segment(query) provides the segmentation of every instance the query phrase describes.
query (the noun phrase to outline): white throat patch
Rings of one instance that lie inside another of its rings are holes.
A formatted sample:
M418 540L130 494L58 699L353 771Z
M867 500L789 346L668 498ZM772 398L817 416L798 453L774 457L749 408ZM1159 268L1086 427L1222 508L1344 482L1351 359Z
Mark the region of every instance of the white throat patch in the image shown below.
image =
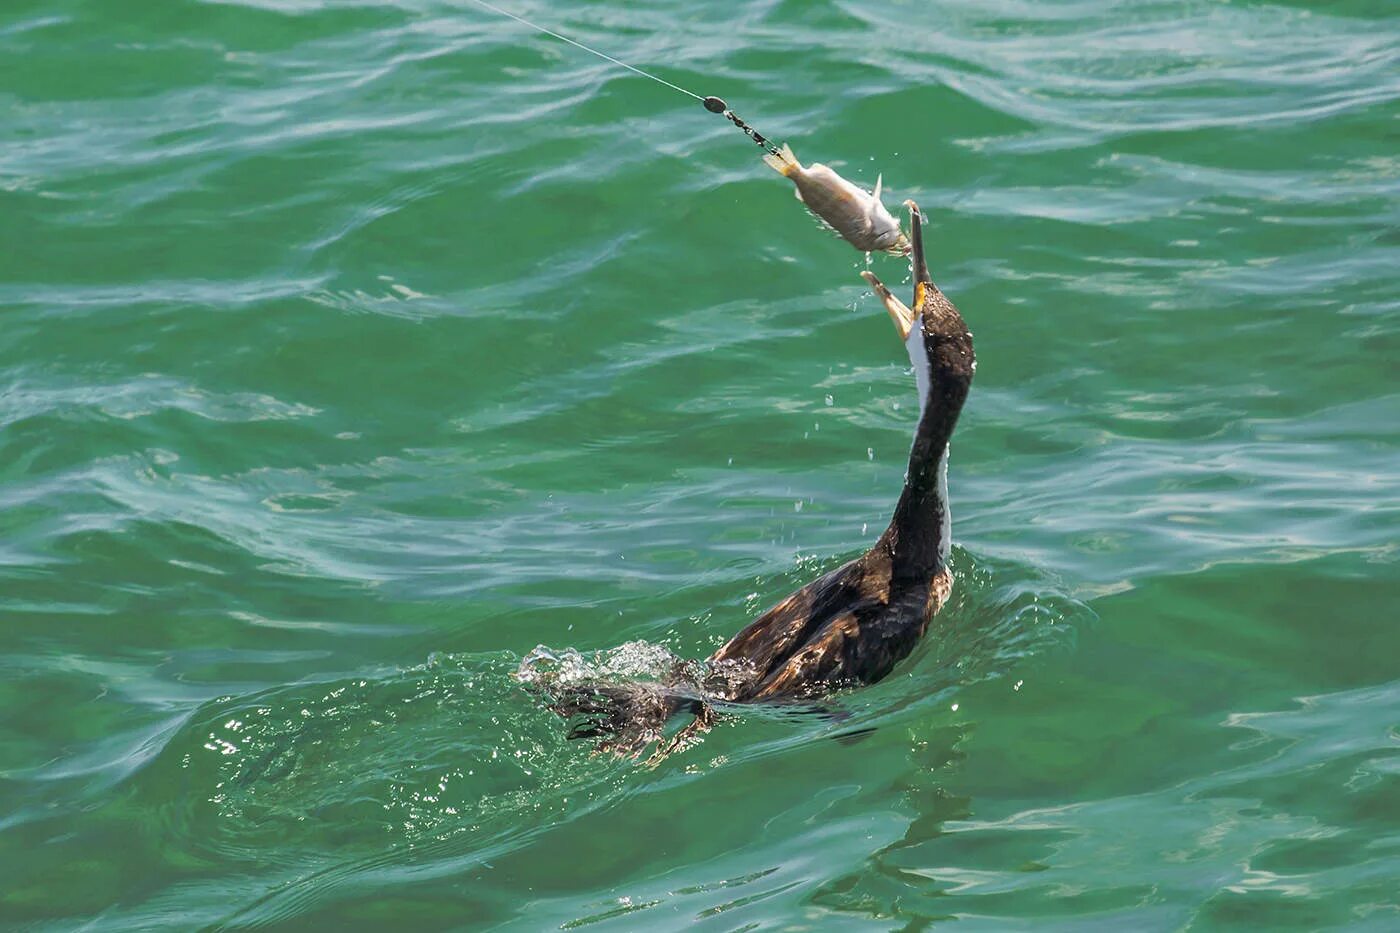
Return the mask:
M921 419L923 414L931 379L925 341L921 321L917 319L904 341L915 375Z

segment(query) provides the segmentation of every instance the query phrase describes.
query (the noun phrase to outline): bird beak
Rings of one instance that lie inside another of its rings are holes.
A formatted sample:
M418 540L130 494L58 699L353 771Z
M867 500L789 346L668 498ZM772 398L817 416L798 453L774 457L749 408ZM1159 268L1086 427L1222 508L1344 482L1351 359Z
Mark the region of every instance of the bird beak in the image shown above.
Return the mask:
M903 202L910 212L914 279L915 278L914 307L913 311L890 292L873 272L862 270L861 275L884 304L902 340L906 339L918 320L933 284L927 266L923 250L921 227L923 218L917 205L913 200Z
M918 206L912 199L904 201L904 206L909 209L910 217L914 281L914 307L921 313L928 295L933 285L927 264L922 241L922 215Z
M908 336L916 322L917 317L913 311L890 292L874 273L867 270L860 273L882 302L890 316L899 334L901 340L905 340Z

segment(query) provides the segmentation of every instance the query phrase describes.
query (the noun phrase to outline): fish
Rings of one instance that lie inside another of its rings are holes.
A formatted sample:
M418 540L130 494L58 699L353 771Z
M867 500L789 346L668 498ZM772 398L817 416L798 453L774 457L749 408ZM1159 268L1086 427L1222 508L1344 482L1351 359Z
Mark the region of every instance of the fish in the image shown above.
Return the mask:
M805 167L797 160L789 146L784 144L780 151L766 153L763 157L767 164L794 183L796 197L827 226L857 249L866 252L884 251L897 256L908 256L911 251L910 242L895 219L881 203L882 175L878 177L873 194L843 178L828 166L817 162Z

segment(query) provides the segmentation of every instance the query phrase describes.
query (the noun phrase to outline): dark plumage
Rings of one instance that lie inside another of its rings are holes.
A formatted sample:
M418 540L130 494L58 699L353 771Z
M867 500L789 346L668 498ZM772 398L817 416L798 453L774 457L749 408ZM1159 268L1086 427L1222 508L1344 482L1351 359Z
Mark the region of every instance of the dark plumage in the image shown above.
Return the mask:
M931 281L924 256L919 209L909 200L915 280L914 308L905 307L872 273L862 273L883 302L907 346L920 384L921 414L912 445L905 485L887 529L866 553L802 587L749 624L710 656L703 675L682 663L659 683L605 683L569 686L554 697L550 707L563 716L584 715L569 736L600 738L599 749L635 754L660 737L668 719L685 710L697 717L659 750L664 755L713 723L712 702L745 703L811 698L839 688L877 682L910 653L948 597L953 581L947 564L949 525L946 491L946 449L972 382L975 365L972 337L957 310Z

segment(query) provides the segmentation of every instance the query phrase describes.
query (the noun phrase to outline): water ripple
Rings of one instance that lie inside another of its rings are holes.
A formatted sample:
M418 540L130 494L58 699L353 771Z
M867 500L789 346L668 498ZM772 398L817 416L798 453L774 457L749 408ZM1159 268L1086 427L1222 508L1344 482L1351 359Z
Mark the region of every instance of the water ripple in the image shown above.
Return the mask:
M632 925L913 925L956 916L964 925L1384 927L1393 916L1394 640L1379 620L1395 601L1397 261L1400 179L1390 119L1400 92L1394 20L1373 4L1140 0L683 3L514 8L700 92L721 94L766 134L927 211L930 263L977 333L979 377L952 451L959 589L931 639L887 682L840 697L841 723L772 710L736 712L691 753L653 771L589 758L508 674L534 644L572 645L586 654L637 641L699 658L773 600L870 544L900 487L916 403L903 353L857 275L868 264L814 227L734 128L666 89L460 3L244 0L166 7L57 0L0 11L6 138L0 156L0 783L5 922L138 928L299 924L622 929ZM887 282L908 278L898 261L873 258Z

